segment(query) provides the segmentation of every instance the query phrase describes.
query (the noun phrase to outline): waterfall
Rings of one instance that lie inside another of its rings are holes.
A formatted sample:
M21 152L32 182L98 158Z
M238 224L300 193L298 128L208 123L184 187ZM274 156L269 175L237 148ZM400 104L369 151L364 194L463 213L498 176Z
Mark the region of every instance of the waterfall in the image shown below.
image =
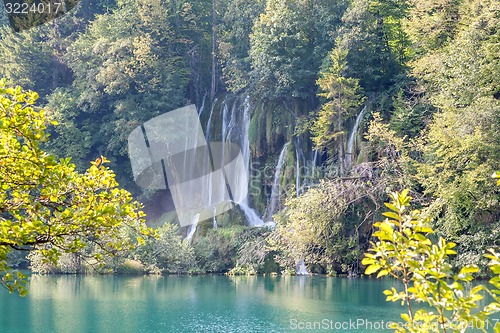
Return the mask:
M206 142L209 143L211 138L210 133L211 129L212 119L214 108L218 100L219 99L215 98L212 103L209 118L207 123L206 132Z
M247 168L247 174L249 174L250 160L250 147L248 135L250 124L250 113L249 115L250 107L250 99L247 95L244 102L243 117L242 121L243 127L242 125L241 145L241 149L244 163Z
M250 97L246 96L243 106L242 126L240 146L243 158L244 163L246 167L246 171L249 181L251 176L250 171L250 148L248 134L249 129L250 125ZM239 205L243 211L245 215L250 226L263 226L264 224L263 220L258 216L254 209L252 209L249 205L248 195Z
M301 146L301 141L299 136L297 136L295 140L295 153L296 157L295 174L295 182L296 196L298 197L300 193L300 157L299 150Z
M358 115L356 119L355 123L349 137L345 156L345 171L349 171L350 168L354 159L354 148L356 139L356 135L358 130L359 125L363 116L363 114L366 109L366 105L365 105Z
M248 95L241 104L241 99L235 98L231 98L229 94L220 104L222 128L221 126L222 162L224 166L226 148L228 143L237 144L240 148L248 182L245 186L249 187L250 169L250 147L248 135L250 124L250 99ZM250 207L248 194L247 197L238 203L248 222L249 226L266 226L273 227L272 223L265 223L255 210ZM214 119L218 119L214 115L215 104L218 102L215 98L211 107L206 129L206 140L209 144L212 139L212 130ZM212 174L207 179L206 188L209 198L208 203L212 205L212 192L216 186L228 186L225 182L215 184ZM214 207L213 220L213 227L217 228L216 213L217 215L216 207ZM204 111L201 109L199 115Z
M229 107L227 97L222 104L222 127L221 131L222 136L223 154L222 158L224 162L225 144L229 142L237 144L240 146L242 156L245 167L246 174L250 179L250 148L248 136L248 133L250 125L250 99L247 95L242 105L236 98ZM256 211L250 207L248 196L238 204L243 212L248 222L249 226L257 227L265 225L263 221L258 215Z
M217 215L216 212L216 208L214 205L214 209L213 222L213 228L216 229L217 229L218 225L217 226L216 215Z
M317 163L318 154L318 150L316 149L314 152L314 156L312 161L311 176L311 180L314 180L315 178L315 171Z
M305 261L302 259L297 263L296 268L296 275L302 275L300 276L310 275L305 264Z
M243 212L248 222L249 226L254 227L260 227L266 225L262 219L258 216L254 209L253 209L247 204L243 202L239 204L239 205Z
M201 117L201 115L203 112L205 108L205 103L207 95L205 94L202 100L202 103L198 111L198 116Z
M307 162L303 150L302 145L302 141L300 137L296 137L295 142L295 149L296 159L295 174L296 196L298 197L303 190L303 186L307 184L304 184L301 185L301 177L303 177L305 183L308 175L306 170ZM301 170L301 165L303 166L304 170ZM305 171L305 174L302 174L301 171Z
M227 95L222 104L222 128L221 126L222 135L221 133L222 150L220 166L224 166L226 142L229 142L228 138L233 126L233 122L232 118L233 112L229 113L229 108L227 104ZM221 193L224 193L227 185L224 181L219 183ZM234 103L232 109L234 111Z
M272 221L272 216L275 212L277 204L280 198L280 187L281 173L285 160L286 153L289 142L287 142L283 147L279 156L277 165L275 171L274 175L274 179L272 187L270 201L268 211L268 219Z
M309 153L310 157L311 156L310 160L304 162L307 167L304 171L305 173L303 176L303 183L301 187L301 192L304 192L304 189L314 184L316 177L315 178L318 155L318 150L315 150Z
M191 242L193 236L196 231L200 216L200 214L198 213L193 217L192 224L189 225L187 235L185 239L186 241Z
M215 98L212 102L210 109L209 120L208 118L206 129L205 138L206 136L206 141L208 144L210 143L211 135L212 118L214 109L218 101L218 98ZM210 204L212 203L213 181L213 175L214 174L210 173L208 178L207 179L206 189L208 194L208 203ZM216 208L214 206L214 214L213 218L215 222L215 212ZM199 113L200 116L203 111L202 108ZM203 101L203 108L205 107L204 106L205 98Z
M296 196L298 197L300 193L300 172L299 153L298 148L297 146L295 150L296 152L296 166L295 170L296 176Z
M222 125L221 129L222 133L221 136L221 140L223 143L226 142L227 138L227 133L229 129L228 126L229 122L230 123L229 119L231 115L229 113L227 102L227 98L225 98L222 103L221 108L222 106Z

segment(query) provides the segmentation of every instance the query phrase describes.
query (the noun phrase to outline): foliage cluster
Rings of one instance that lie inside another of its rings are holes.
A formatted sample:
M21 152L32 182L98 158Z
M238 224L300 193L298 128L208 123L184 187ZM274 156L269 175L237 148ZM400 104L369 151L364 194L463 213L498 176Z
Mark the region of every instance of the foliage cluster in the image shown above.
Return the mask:
M389 275L402 282L404 288L400 291L395 288L383 291L389 301L398 301L407 306L407 312L401 315L405 325L394 324L395 332L464 332L472 326L487 333L487 321L490 315L500 311L500 261L499 253L490 248L484 256L489 260L488 265L495 277L489 280L490 287L480 284L472 288L468 288L468 283L474 279L473 274L480 270L476 265L468 265L461 267L453 267L449 260L451 256L456 254L455 250L456 244L441 237L435 237L428 218L423 218L419 210L411 210L410 203L411 198L406 191L391 194L392 202L385 204L390 210L382 214L387 218L383 221L375 223L374 242L362 262L367 267L365 274L378 273L377 277ZM484 290L494 299L482 307L480 302L484 299ZM500 331L498 325L490 325L495 326L495 333Z
M13 274L7 260L8 254L12 251L35 251L47 262L56 264L63 254L76 253L85 248L92 248L87 255L79 258L97 267L101 266L105 257L131 249L146 236L152 232L145 226L140 204L133 200L130 193L118 187L114 173L104 165L108 161L102 157L97 160L83 173L78 173L68 157L59 159L41 149L40 144L49 138L45 131L48 121L45 111L37 109L34 105L38 97L37 93L7 86L4 79L0 83L0 272L1 284L11 291L16 290L22 294L27 293L24 285L26 281L22 274Z

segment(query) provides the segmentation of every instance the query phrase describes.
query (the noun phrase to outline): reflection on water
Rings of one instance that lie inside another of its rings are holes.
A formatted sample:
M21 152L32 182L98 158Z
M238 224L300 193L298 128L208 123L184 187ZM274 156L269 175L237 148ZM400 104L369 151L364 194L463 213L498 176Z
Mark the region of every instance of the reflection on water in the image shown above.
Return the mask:
M399 320L400 304L386 303L382 291L395 285L395 281L387 280L279 276L273 277L178 276L163 277L153 276L128 277L122 276L84 276L65 275L61 276L32 276L29 295L26 299L0 291L0 332L205 332L287 332L294 331L292 323L328 320L341 322L348 320L383 321ZM375 331L361 327L356 330L348 329L343 332L371 332Z

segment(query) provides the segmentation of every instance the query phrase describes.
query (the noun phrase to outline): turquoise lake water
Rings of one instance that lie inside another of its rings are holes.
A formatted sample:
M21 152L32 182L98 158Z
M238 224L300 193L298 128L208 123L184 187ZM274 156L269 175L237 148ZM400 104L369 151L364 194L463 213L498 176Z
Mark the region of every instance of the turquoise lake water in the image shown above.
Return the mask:
M64 276L32 276L29 296L22 298L0 290L0 332L202 332L393 332L385 327L387 322L400 320L399 313L404 310L399 304L387 303L382 291L398 284L392 280L330 278L317 276L307 277L280 276L274 277L182 276L159 277L155 276Z

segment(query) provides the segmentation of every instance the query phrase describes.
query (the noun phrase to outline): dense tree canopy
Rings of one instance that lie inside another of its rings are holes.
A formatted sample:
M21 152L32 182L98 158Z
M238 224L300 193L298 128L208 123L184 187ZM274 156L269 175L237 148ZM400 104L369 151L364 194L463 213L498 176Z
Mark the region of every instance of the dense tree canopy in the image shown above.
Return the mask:
M432 103L439 109L424 136L421 150L423 158L418 165L418 177L428 193L438 198L432 208L434 214L438 215L440 228L448 237L461 240L465 251L474 251L467 240L480 234L483 241L482 249L497 242L499 233L499 202L498 191L489 178L492 172L498 169L500 157L498 148L500 143L499 129L500 101L497 97L500 79L499 48L498 44L499 30L498 3L484 4L473 2L462 6L461 10L471 13L462 17L460 26L453 38L446 46L434 52L432 59L430 55L424 56L416 62L414 71L423 79ZM467 259L472 262L477 256Z
M340 17L345 4L341 1L307 0L295 0L291 1L279 0L268 0L265 11L256 22L251 37L251 45L250 54L252 61L253 88L265 97L282 99L291 97L302 98L308 97L314 94L315 88L314 84L321 64L327 53L333 45L333 36L335 29L340 22Z

